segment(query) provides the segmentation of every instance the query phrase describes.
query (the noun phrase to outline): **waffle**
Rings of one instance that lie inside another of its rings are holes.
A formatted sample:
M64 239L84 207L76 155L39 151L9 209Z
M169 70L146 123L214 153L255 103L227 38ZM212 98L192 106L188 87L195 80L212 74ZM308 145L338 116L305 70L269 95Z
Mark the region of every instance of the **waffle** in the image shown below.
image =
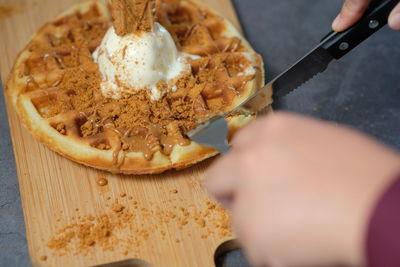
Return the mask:
M230 23L208 7L193 1L164 0L156 2L156 20L169 31L180 51L200 56L190 60L192 72L176 82L176 89L157 101L151 101L145 92L139 92L117 100L104 97L100 91L101 76L98 66L92 59L92 54L100 44L105 33L111 25L110 5L107 1L97 0L79 4L38 30L27 46L18 57L7 82L6 91L23 123L36 138L58 153L79 163L99 169L115 173L132 174L146 174L159 173L172 169L182 169L218 154L217 150L202 146L186 138L185 133L196 126L199 121L233 109L264 83L264 73L262 59ZM230 117L228 121L232 131L242 127L254 119L255 114L237 114Z

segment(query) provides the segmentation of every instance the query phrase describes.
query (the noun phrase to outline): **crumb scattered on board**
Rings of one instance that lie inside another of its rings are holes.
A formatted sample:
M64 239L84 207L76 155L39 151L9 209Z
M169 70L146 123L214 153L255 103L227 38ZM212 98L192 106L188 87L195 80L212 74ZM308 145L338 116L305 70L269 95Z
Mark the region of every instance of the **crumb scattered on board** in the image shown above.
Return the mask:
M229 216L222 207L211 201L205 201L199 208L174 194L172 198L159 203L150 202L146 203L136 200L132 197L126 197L125 193L118 198L111 200L111 196L105 198L107 208L96 214L88 214L75 216L68 220L60 213L58 220L58 229L47 242L47 247L55 256L74 255L89 255L97 250L118 252L124 255L137 255L141 247L152 240L168 242L169 238L175 238L175 243L183 243L185 238L191 239L196 235L203 240L212 237L226 238L231 236ZM181 236L169 236L169 233L176 232L177 227ZM194 227L200 230L193 232ZM179 190L171 189L172 193Z
M112 206L112 209L113 211L119 213L117 212L121 212L123 211L125 207L123 205L116 203Z
M99 186L106 186L108 183L108 181L105 176L99 175L97 179L97 181L96 181Z

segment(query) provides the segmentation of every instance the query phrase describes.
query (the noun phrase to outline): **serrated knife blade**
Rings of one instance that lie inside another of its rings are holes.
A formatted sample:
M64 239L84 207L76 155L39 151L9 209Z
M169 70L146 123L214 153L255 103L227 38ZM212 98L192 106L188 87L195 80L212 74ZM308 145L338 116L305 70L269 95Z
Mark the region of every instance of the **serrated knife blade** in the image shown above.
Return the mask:
M214 148L222 153L227 153L229 149L227 138L229 131L229 127L225 119L227 117L242 110L253 112L257 112L261 110L272 103L272 99L268 92L273 92L273 98L277 99L286 95L319 73L325 71L331 61L342 57L387 24L388 17L391 11L400 1L398 0L381 0L379 1L372 1L369 8L361 19L353 26L347 30L339 33L333 32L327 35L318 46L313 49L293 65L247 99L236 108L230 112L218 116L190 131L186 134L190 139L200 144Z
M222 115L222 117L226 117L238 111L243 108L252 112L258 112L272 103L271 98L268 93L272 91L274 100L285 96L318 74L326 70L330 62L334 59L322 46L324 44L320 44L306 55L262 88L256 92L232 111L226 114Z

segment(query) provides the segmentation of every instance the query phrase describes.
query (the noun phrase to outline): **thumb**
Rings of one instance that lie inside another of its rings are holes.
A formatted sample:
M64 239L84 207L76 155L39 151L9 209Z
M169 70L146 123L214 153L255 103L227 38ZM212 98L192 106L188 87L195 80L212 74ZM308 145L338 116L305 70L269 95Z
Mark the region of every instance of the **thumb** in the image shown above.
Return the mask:
M359 20L362 16L368 7L371 1L372 0L346 0L343 6L341 11L334 21L332 25L333 30L337 32L340 32L345 30L351 26Z
M395 30L400 30L400 2L393 10L390 15L388 23L391 28Z

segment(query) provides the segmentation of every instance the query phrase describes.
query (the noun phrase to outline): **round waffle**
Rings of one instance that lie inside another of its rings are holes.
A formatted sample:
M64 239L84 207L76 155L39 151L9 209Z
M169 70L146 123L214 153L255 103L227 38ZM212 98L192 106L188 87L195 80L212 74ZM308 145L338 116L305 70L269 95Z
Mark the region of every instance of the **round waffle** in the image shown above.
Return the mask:
M115 173L134 174L160 173L167 170L185 168L217 154L214 149L202 146L187 139L185 133L196 126L198 122L219 113L231 110L264 84L264 73L262 59L230 23L208 7L194 1L165 0L157 2L157 21L169 31L180 51L199 56L189 60L193 73L176 81L176 89L157 101L150 101L143 91L117 100L104 97L100 89L101 76L97 64L93 62L92 54L100 44L105 33L112 24L108 1L98 0L79 4L38 30L24 50L19 55L7 82L6 90L21 120L34 136L53 150L68 158L85 165ZM227 118L232 130L243 127L254 118L254 114L238 114Z

